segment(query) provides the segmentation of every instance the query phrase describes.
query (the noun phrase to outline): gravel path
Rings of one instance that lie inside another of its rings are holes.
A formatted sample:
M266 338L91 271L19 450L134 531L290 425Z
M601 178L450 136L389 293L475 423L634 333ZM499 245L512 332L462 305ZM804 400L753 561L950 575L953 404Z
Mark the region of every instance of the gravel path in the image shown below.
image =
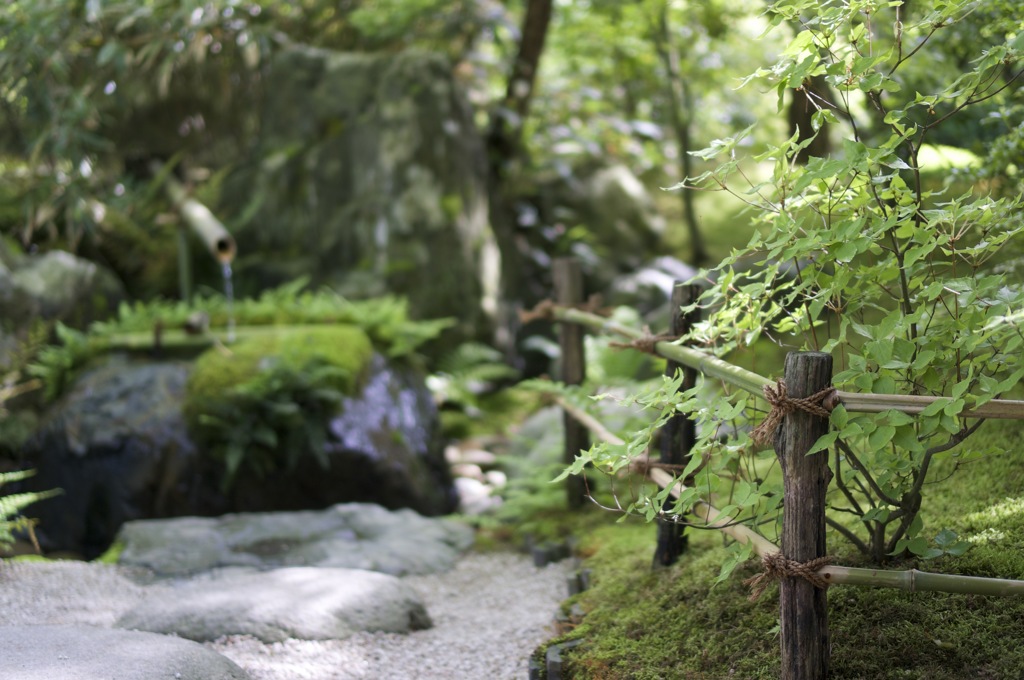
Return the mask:
M566 577L571 566L568 560L537 569L527 557L511 553L466 555L449 573L405 578L422 596L435 627L409 634L362 633L341 641L289 641L267 645L249 636L234 636L206 645L237 662L256 680L422 680L437 678L449 680L525 680L528 655L552 633L551 625L560 601L566 597ZM116 568L80 563L9 565L0 572L0 624L85 623L107 627L154 586L138 587L122 577Z

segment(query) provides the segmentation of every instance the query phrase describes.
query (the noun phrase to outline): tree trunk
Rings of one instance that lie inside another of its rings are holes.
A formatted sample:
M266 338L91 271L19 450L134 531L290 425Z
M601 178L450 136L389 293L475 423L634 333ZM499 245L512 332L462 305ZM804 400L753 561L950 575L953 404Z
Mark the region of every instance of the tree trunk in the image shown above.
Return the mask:
M813 137L813 141L799 152L797 158L798 163L805 164L812 158L826 158L831 152L828 123L824 123L816 134L812 125L813 114L820 108L825 107L824 101L831 101L829 88L823 77L815 76L805 81L801 89L793 91L787 114L790 136L799 130L798 141L802 142Z
M669 110L672 128L677 141L682 181L692 175L691 142L691 126L693 118L693 99L681 74L678 52L672 43L668 14L669 6L667 2L661 5L654 41L666 72L666 83L668 90ZM683 219L690 237L691 251L691 263L698 268L708 262L708 256L695 214L692 191L684 189L680 192L683 209Z
M512 319L516 303L522 299L523 275L523 256L517 236L515 219L505 183L511 168L520 158L522 150L521 138L523 123L528 115L540 62L552 13L552 0L529 0L526 7L520 44L509 75L504 100L491 114L490 127L486 137L490 207L490 220L502 259L501 304L508 319L498 319L500 327Z

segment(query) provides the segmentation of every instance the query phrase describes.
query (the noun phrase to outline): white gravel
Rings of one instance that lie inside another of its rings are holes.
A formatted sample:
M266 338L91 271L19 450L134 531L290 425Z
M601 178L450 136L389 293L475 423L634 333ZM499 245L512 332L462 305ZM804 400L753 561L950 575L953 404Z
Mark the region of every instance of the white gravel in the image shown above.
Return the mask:
M248 636L231 636L206 645L232 659L256 680L423 680L440 677L449 680L525 680L529 654L553 633L551 626L560 601L566 597L566 578L570 568L569 560L537 569L527 556L509 553L466 555L448 573L404 578L420 594L434 623L433 628L408 634L361 633L342 641L288 641L268 645ZM125 578L118 568L71 562L51 564L7 564L0 572L0 625L24 624L83 623L107 627L157 585L139 586Z

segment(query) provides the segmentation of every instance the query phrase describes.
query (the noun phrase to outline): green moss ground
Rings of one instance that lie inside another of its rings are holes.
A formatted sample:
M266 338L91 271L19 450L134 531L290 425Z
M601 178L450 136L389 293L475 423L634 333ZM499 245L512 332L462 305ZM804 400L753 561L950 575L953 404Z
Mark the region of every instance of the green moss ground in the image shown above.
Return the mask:
M554 641L582 638L587 642L569 653L569 677L626 680L658 679L779 678L777 588L770 589L753 604L741 580L757 572L754 562L742 566L726 583L711 587L725 553L721 536L709 531L690 531L690 550L673 568L651 572L655 528L642 522L616 522L617 516L609 514L605 523L589 532L580 546L592 571L592 588L566 602L566 609L578 603L586 613L579 625ZM829 591L832 679L919 680L1007 679L1024 677L1024 598L998 598L838 586ZM923 507L927 535L949 527L974 545L964 556L891 566L937 572L1024 579L1024 467L1021 463L1024 423L989 422L969 443L976 449L999 452L959 466L951 453L936 464L934 479ZM864 561L840 536L829 537L829 548L839 564L858 565Z

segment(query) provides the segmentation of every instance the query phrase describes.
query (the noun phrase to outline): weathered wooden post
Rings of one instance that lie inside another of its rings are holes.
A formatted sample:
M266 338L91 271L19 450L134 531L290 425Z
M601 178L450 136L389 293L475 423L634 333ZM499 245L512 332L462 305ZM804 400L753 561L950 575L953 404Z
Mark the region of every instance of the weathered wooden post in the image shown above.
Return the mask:
M826 451L807 456L808 451L818 438L829 430L828 419L796 407L788 410L776 434L774 444L783 475L784 489L782 555L794 562L805 562L826 556L825 496L831 474ZM798 576L788 575L781 578L780 589L782 680L823 680L827 675L829 663L829 638L827 622L827 591ZM832 356L819 352L794 352L787 355L785 366L785 399L799 399L813 396L831 384Z
M672 466L684 464L696 440L695 421L682 414L676 414L663 427L661 432L659 461ZM700 294L700 286L686 284L675 280L671 300L672 316L670 322L669 333L674 336L685 335L700 318L699 309L685 314L680 309L695 302ZM675 563L686 547L685 527L681 524L658 520L657 542L652 568L668 567ZM666 363L665 375L672 378L678 370L683 369L683 378L679 391L690 390L696 383L697 371L669 359ZM670 497L663 505L664 510L670 510L674 502Z
M560 323L559 328L559 340L561 352L561 380L568 385L580 385L585 378L584 334L582 326L572 323ZM573 257L557 258L553 263L553 278L557 303L566 306L575 306L584 302L583 277L579 261ZM565 439L563 461L567 466L572 464L580 451L589 448L589 436L586 428L568 413L564 411L563 418ZM570 508L578 508L582 506L586 497L586 486L582 475L566 477L567 502Z

